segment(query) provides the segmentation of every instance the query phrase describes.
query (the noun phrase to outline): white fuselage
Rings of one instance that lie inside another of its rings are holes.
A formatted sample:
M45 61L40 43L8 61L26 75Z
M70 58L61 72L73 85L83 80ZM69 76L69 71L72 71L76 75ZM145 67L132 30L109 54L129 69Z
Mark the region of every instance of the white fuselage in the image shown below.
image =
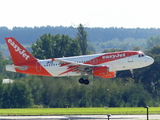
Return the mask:
M146 55L142 54L133 55L128 57L120 58L115 60L111 60L107 62L100 64L99 63L100 60L93 60L92 62L92 59L96 58L103 55L104 54L96 54L94 55L87 55L83 56L69 57L59 58L62 60L64 60L79 63L84 63L88 61L91 61L87 64L94 64L102 66L107 66L109 67L109 71L114 71L131 70L133 69L145 67L153 63L154 59ZM45 60L38 60L38 61L41 65L42 66L37 66L37 71L41 71L42 70L41 67L42 67L46 70L53 76L72 76L79 75L82 73L76 72L69 72L62 74L60 74L66 71L68 67L66 66L61 66L60 62L54 61L51 60L53 59L47 59ZM111 58L108 59L112 59L112 56Z

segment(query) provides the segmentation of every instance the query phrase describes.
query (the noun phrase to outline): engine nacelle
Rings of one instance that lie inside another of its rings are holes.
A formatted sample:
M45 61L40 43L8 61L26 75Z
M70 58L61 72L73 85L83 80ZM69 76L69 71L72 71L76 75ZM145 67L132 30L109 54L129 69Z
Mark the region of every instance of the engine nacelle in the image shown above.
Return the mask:
M101 67L96 67L92 68L93 72L94 77L95 76L98 76L102 78L114 78L116 76L114 71L109 71L109 67L107 66L99 66Z

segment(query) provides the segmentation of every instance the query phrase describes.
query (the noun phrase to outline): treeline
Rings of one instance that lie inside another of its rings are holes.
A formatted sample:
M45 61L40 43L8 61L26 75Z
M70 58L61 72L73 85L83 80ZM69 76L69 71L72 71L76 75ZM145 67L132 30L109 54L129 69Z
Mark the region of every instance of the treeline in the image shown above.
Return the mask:
M85 30L87 31L88 37L87 35L88 43L88 49L93 52L96 53L101 53L105 48L109 49L114 48L124 50L133 50L131 49L138 46L140 47L143 52L147 49L148 49L147 42L146 42L148 38L152 36L156 36L160 35L160 29L152 28L148 29L140 28L135 28L131 29L127 28L116 28L112 27L108 28L87 28L86 26ZM14 37L21 43L26 47L30 49L30 45L36 41L42 34L47 34L49 33L53 35L58 35L56 34L63 35L67 35L72 39L76 37L77 28L71 27L56 26L58 27L45 26L47 27L37 27L31 28L27 27L21 28L23 27L15 27L11 30L6 27L0 27L0 51L3 51L5 54L5 56L8 56L7 48L5 42L4 38L7 37Z
M75 38L77 30L77 28L69 27L65 27L61 26L55 27L47 26L45 27L37 27L31 28L27 27L21 28L23 27L15 27L11 30L6 27L0 27L0 44L4 44L5 43L4 38L7 37L15 37L20 43L25 44L31 44L37 40L42 34L49 33L54 35L59 34L69 35L71 38ZM89 36L88 37L88 42L95 42L97 41L106 42L110 40L118 38L121 41L127 38L140 39L146 39L152 36L155 36L160 35L160 29L154 28L147 29L143 28L117 28L112 27L108 28L85 28Z
M21 78L15 79L14 83L5 84L1 84L1 89L0 93L1 97L1 103L0 108L15 108L38 107L52 107L56 108L63 107L104 107L108 106L109 107L142 107L147 105L150 106L159 106L159 98L153 98L151 93L144 89L144 87L140 84L133 83L133 79L127 77L125 82L122 78L108 79L99 79L101 78L93 79L90 78L90 85L86 86L78 83L78 77L60 78L45 77L31 76L26 76L25 78Z

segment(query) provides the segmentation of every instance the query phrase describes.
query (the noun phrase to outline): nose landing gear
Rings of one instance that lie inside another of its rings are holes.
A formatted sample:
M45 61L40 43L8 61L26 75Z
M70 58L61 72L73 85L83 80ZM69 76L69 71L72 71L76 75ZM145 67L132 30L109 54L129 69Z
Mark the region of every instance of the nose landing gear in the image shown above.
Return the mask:
M87 85L89 84L89 80L87 79L80 78L79 81L79 83Z

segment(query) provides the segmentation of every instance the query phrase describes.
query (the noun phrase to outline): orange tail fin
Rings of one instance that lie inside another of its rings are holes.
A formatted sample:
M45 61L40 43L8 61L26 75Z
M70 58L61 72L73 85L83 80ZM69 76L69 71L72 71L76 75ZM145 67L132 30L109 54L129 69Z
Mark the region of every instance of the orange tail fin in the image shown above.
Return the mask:
M13 61L15 65L19 65L23 63L26 63L37 60L22 46L18 41L17 41L12 37L7 37L9 38L5 38L7 44L11 55Z

